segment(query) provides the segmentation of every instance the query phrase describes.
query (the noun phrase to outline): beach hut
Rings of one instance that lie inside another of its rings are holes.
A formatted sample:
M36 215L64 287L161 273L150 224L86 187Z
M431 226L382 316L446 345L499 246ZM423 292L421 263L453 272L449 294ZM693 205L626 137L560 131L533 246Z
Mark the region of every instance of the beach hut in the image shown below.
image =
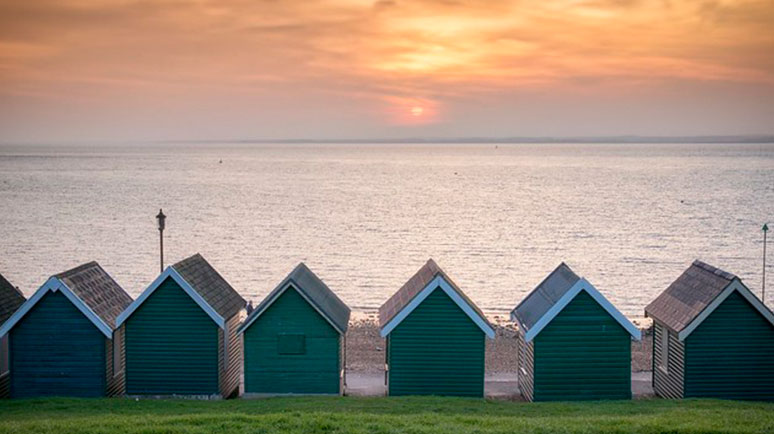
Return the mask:
M484 393L485 338L494 339L495 332L480 309L473 303L431 258L379 309L380 333L386 340L387 385L389 395L445 395L482 397Z
M565 264L561 262L511 313L511 319L519 325L519 366L518 383L523 396L530 401L624 399L631 399L631 339L640 340L640 331L622 314L587 280L577 275Z
M126 347L126 391L127 395L222 397L227 398L238 394L241 359L241 347L236 333L240 320L239 314L247 303L199 253L164 269L156 279L118 318L118 324L125 335Z
M0 328L0 335L9 334L10 384L11 398L52 396L94 397L120 395L123 390L123 370L121 354L122 342L120 336L114 335L115 318L131 303L131 297L94 261L50 277Z
M697 260L690 266L663 292L645 308L645 315L654 320L653 371L653 387L657 395L666 398L708 397L729 399L774 400L774 314L734 275Z
M302 262L262 301L248 317L239 330L243 337L244 367L244 394L342 394L344 338L348 325L351 310Z
M0 326L24 303L25 299L22 293L0 274ZM10 394L9 359L8 350L8 337L6 333L5 335L0 336L0 398L8 398Z

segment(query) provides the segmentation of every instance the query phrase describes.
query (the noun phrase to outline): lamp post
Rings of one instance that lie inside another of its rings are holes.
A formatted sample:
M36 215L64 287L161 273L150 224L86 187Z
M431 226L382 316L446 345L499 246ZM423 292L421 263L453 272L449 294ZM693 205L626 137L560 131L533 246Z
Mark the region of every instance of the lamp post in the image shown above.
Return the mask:
M160 209L159 213L156 217L158 222L158 226L160 237L160 271L163 272L164 268L164 256L163 241L163 231L165 228L165 221L166 217L163 213L162 209Z
M763 282L761 285L761 301L766 305L766 234L769 230L769 226L765 222L763 225Z

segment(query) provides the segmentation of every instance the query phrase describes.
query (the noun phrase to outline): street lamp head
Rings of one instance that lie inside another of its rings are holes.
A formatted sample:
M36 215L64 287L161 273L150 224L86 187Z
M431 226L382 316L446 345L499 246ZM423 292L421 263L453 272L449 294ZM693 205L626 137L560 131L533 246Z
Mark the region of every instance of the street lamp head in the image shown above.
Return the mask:
M160 209L159 213L156 217L158 222L158 229L162 232L165 228L165 222L166 216L164 215L162 210Z
M762 228L763 232L767 232L769 228L768 228L767 224L764 224Z

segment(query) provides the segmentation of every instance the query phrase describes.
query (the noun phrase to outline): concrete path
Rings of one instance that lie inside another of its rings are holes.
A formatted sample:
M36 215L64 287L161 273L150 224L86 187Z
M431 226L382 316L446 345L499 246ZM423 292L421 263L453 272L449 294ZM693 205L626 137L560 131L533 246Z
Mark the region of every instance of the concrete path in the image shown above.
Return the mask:
M348 372L347 377L347 383L346 394L352 396L386 396L385 378L383 373L370 373ZM486 398L509 400L522 400L518 387L518 375L513 373L486 375L485 380L485 394ZM639 399L653 396L650 372L634 372L632 376L632 392L635 399Z

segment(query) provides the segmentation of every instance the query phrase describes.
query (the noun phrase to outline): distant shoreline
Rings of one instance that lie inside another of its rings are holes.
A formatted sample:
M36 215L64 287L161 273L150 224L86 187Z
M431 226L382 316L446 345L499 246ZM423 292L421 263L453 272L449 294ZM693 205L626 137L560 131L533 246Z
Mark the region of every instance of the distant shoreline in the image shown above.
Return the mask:
M0 146L92 146L151 145L238 144L358 144L364 145L373 144L454 144L487 145L502 144L665 144L774 144L774 134L760 134L758 135L716 135L694 136L645 136L633 135L611 136L577 136L543 137L518 136L508 137L460 137L456 138L428 137L413 137L377 139L371 138L349 138L327 139L302 138L298 139L191 139L123 141L90 139L78 141L44 142L0 142Z

